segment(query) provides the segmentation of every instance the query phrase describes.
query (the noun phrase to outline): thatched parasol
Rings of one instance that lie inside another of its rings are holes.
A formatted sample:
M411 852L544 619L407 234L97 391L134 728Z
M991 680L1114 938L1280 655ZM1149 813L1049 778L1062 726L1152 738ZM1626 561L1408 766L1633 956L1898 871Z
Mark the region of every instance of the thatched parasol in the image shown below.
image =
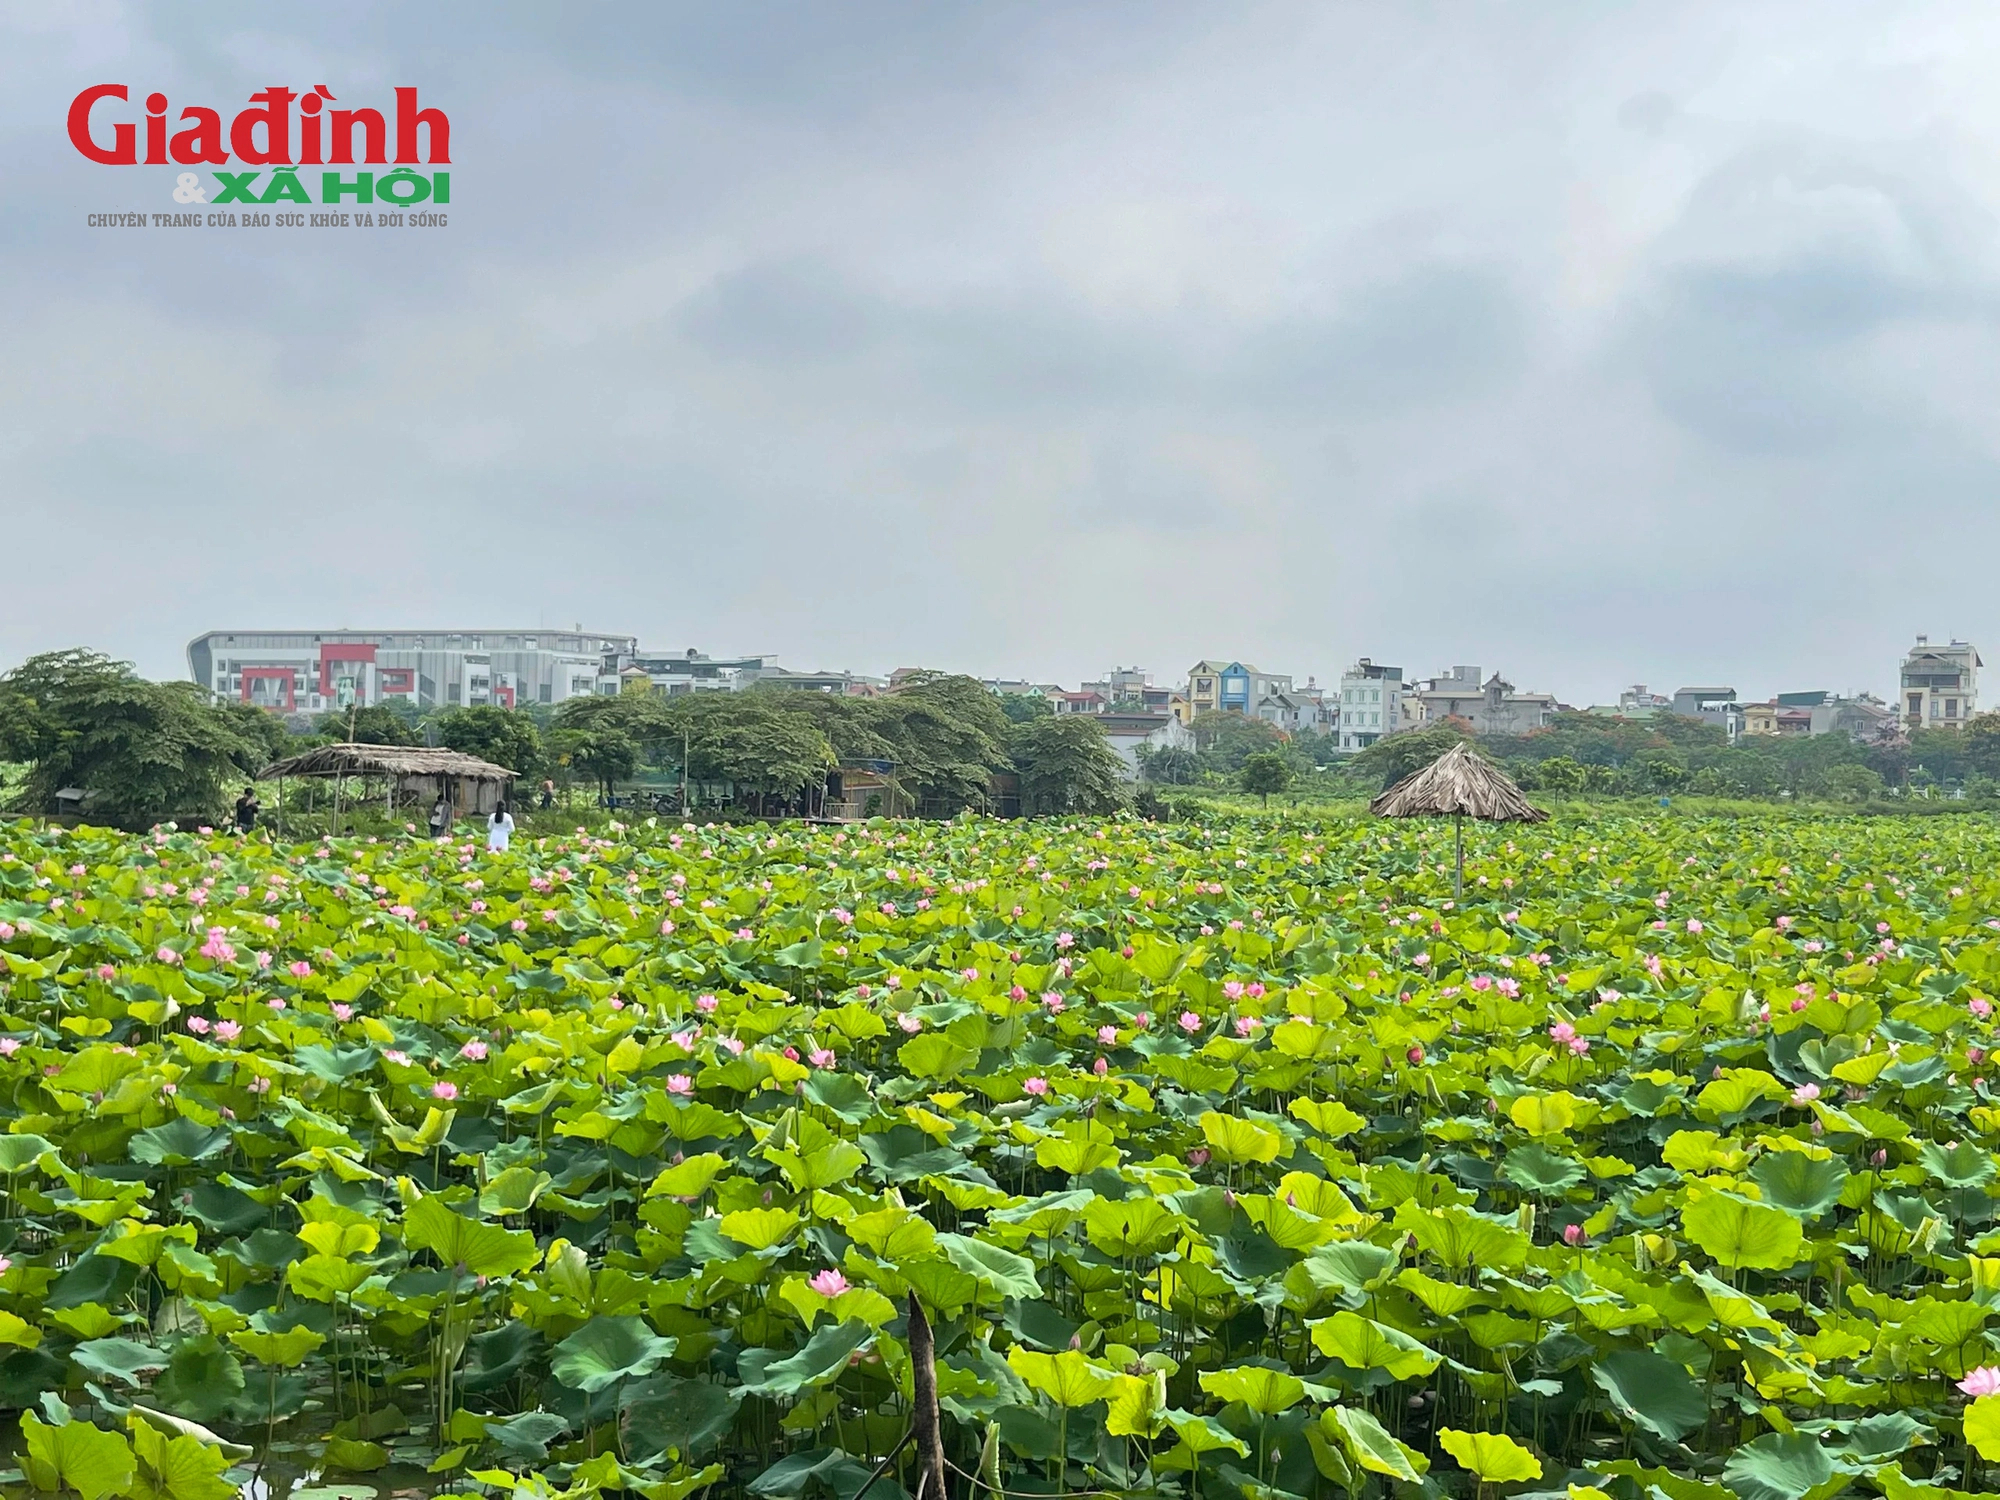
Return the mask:
M1463 900L1463 820L1468 816L1487 822L1541 822L1549 815L1531 804L1518 786L1502 769L1462 742L1429 765L1399 781L1370 804L1371 814L1397 818L1452 816L1456 834L1455 899Z

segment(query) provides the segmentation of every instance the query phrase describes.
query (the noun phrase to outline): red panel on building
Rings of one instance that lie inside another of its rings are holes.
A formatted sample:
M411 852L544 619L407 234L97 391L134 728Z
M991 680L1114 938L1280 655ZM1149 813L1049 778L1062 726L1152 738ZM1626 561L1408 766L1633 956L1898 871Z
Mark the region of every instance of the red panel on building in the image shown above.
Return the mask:
M298 681L297 669L289 666L244 666L241 671L241 700L246 703L251 702L253 681L282 681L285 685L284 712L295 712Z
M320 650L319 679L319 691L322 697L333 697L333 665L337 662L365 663L372 664L376 659L377 648L374 644L352 643L322 643Z

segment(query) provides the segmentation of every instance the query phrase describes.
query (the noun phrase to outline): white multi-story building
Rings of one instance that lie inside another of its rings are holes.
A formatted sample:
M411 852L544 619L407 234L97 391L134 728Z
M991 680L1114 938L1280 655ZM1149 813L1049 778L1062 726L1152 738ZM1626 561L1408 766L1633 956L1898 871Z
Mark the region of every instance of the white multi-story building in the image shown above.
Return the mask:
M403 701L417 708L548 704L617 690L615 659L636 650L636 638L573 630L526 629L462 631L213 631L197 638L187 646L192 679L220 695L275 712L310 713Z
M1338 721L1341 752L1352 752L1367 748L1384 736L1403 728L1403 673L1401 667L1378 664L1365 656L1342 675Z
M1977 712L1977 669L1983 664L1972 644L1954 639L1944 646L1931 646L1926 635L1920 635L1900 666L1900 716L1905 730L1957 728Z

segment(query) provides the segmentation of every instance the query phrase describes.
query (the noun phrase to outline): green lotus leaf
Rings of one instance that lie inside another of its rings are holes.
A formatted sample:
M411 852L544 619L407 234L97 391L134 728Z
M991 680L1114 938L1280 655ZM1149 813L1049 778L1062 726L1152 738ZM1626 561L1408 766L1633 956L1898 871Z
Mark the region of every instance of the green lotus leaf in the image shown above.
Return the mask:
M101 1379L112 1379L133 1387L141 1385L141 1375L165 1370L170 1358L165 1351L121 1337L109 1337L86 1341L73 1346L69 1356L79 1367Z
M1836 1470L1832 1458L1817 1440L1806 1434L1768 1433L1734 1450L1722 1472L1722 1483L1745 1500L1796 1500L1832 1478Z
M744 1390L747 1394L787 1398L834 1377L847 1367L850 1358L874 1337L874 1331L864 1322L827 1323L814 1332L800 1350L779 1358L781 1351L747 1350L739 1362Z
M1271 1416L1287 1410L1305 1397L1305 1385L1296 1376L1260 1365L1248 1365L1212 1372L1204 1372L1198 1377L1201 1388L1223 1401L1241 1403L1260 1416Z
M551 1373L563 1384L590 1394L620 1381L648 1375L673 1352L677 1340L658 1336L644 1320L635 1316L595 1317L553 1347L550 1362Z
M1849 1177L1847 1166L1837 1158L1816 1161L1802 1151L1767 1151L1753 1166L1750 1172L1766 1203L1810 1220L1818 1218L1838 1202Z
M82 1500L104 1500L105 1496L122 1493L136 1477L136 1464L131 1446L124 1436L98 1428L89 1423L72 1420L56 1425L47 1425L31 1411L22 1413L19 1425L25 1446L24 1467L37 1489L73 1491Z
M1016 1346L1007 1353L1007 1364L1030 1388L1064 1408L1080 1407L1108 1397L1115 1388L1116 1378L1113 1373L1095 1364L1079 1351L1067 1350L1052 1355Z
M1610 1397L1614 1406L1637 1424L1669 1442L1676 1442L1705 1425L1709 1416L1707 1400L1685 1368L1649 1350L1619 1349L1603 1356L1589 1369L1594 1382Z
M1316 1349L1357 1371L1384 1370L1394 1379L1405 1380L1427 1373L1441 1363L1441 1356L1402 1332L1347 1310L1310 1324L1312 1341Z
M1683 1209L1682 1224L1690 1240L1722 1265L1733 1268L1785 1269L1800 1259L1804 1238L1798 1219L1788 1212L1721 1192L1709 1191Z
M1506 1483L1539 1478L1543 1475L1542 1465L1528 1449L1504 1434L1466 1432L1446 1427L1438 1431L1438 1443L1456 1462L1483 1483Z
M431 1251L446 1268L458 1267L466 1274L491 1278L514 1274L535 1264L540 1257L533 1235L478 1221L456 1213L435 1196L426 1196L408 1209L403 1220L403 1242L413 1251Z
M951 1261L1001 1298L1036 1299L1042 1295L1033 1262L1025 1257L995 1245L957 1234L939 1234L936 1242Z
M1321 1429L1328 1439L1338 1443L1350 1459L1362 1469L1406 1483L1420 1484L1429 1468L1429 1460L1391 1435L1371 1413L1345 1406L1333 1406L1321 1415Z

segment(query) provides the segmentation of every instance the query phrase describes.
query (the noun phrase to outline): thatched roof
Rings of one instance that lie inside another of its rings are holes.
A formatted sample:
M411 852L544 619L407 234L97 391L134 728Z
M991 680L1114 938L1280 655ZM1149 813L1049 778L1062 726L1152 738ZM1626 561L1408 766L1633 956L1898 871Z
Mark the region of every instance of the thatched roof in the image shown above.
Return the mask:
M1540 822L1549 815L1531 804L1513 780L1496 765L1462 742L1425 768L1402 779L1370 804L1370 811L1379 816L1400 818L1463 815L1490 822Z
M316 748L271 764L258 773L258 778L364 776L423 777L447 777L478 781L512 781L518 773L462 752L444 749L339 743Z

